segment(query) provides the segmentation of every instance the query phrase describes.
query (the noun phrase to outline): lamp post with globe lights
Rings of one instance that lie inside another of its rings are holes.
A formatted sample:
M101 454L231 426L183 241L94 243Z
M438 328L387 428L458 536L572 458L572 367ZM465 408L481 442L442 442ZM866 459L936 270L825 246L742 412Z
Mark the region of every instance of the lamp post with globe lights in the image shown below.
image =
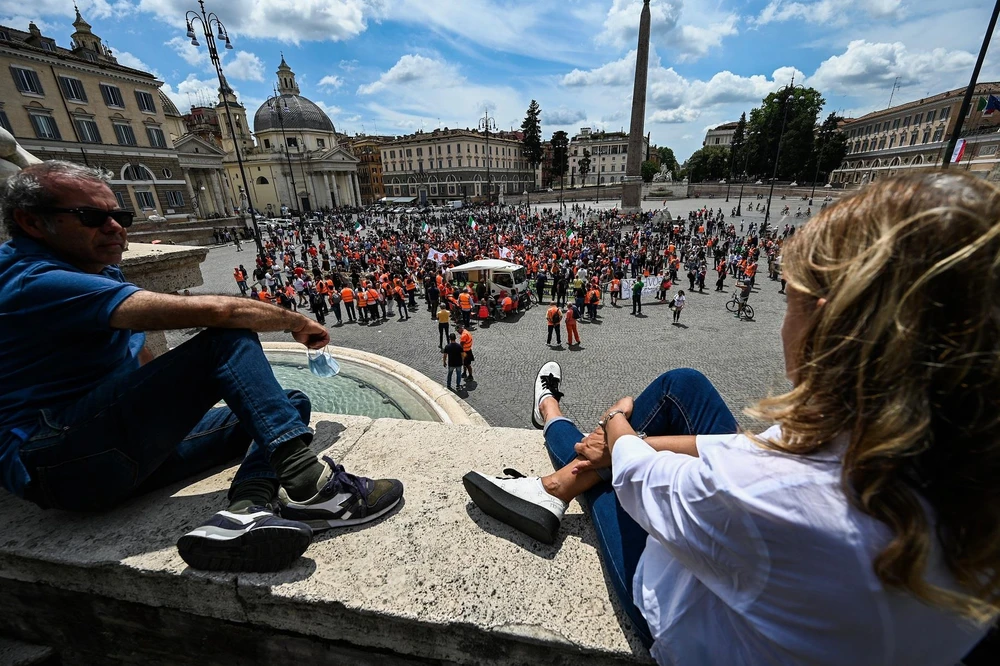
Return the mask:
M214 66L220 85L220 91L224 96L229 89L224 77L213 31L216 31L218 39L224 40L226 49L233 50L232 44L225 26L214 12L206 13L204 0L198 0L200 11L188 11L185 16L187 29L186 36L191 39L191 44L196 47L200 46L194 28L195 24L199 24L203 31L211 62ZM236 125L233 120L228 101L224 101L224 106L230 130L233 135L233 144L242 183L241 190L247 201L247 206L249 210L259 257L263 265L267 264L256 216L256 210L249 198L250 194L239 144L236 138ZM245 228L243 216L245 207L241 206L241 222Z
M796 86L793 78L792 83L786 88L787 94L784 99L783 103L784 107L782 121L777 148L774 166L766 208L764 226L768 224L770 216L770 211L773 192L776 180L787 119L789 107L793 101L800 101L806 98L800 95L793 97L796 89L804 89L802 85Z

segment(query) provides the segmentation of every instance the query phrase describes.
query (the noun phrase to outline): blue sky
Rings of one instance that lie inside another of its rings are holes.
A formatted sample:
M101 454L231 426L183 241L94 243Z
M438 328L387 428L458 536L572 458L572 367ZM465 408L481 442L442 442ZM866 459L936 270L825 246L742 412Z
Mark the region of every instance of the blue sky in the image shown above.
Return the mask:
M268 97L282 50L297 75L302 93L325 108L339 131L396 134L442 127L473 127L488 107L501 127L519 126L531 98L541 104L544 136L560 128L574 134L581 126L627 131L640 0L207 0L208 10L217 12L229 30L236 50L226 53L223 67L231 84L251 113ZM655 144L671 146L682 161L700 146L706 128L734 119L791 79L821 89L827 100L827 109L854 116L887 106L895 77L901 77L894 101L907 101L967 84L991 9L985 0L653 0L651 54L645 125ZM205 47L192 48L185 37L184 11L198 6L196 0L79 0L80 10L123 63L156 72L181 110L201 101L215 101L217 86ZM24 30L31 19L61 45L68 46L73 14L72 0L0 0L0 22ZM989 55L980 81L1000 80L1000 53Z

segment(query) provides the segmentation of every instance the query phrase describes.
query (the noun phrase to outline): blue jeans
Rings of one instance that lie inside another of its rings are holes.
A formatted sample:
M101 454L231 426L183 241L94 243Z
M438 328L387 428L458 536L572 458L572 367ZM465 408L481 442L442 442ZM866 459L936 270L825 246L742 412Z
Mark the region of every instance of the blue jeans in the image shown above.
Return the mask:
M636 431L645 431L648 436L714 434L737 433L737 423L722 398L704 375L694 369L675 369L660 375L636 398L630 423ZM593 522L598 541L598 548L606 571L622 607L647 649L653 642L647 624L633 601L632 584L639 559L645 547L647 534L622 508L610 483L606 480L583 494L581 503ZM568 419L560 417L546 423L544 432L546 447L554 466L559 469L576 460L575 444L583 440L584 434Z
M232 485L251 478L278 479L269 461L278 446L296 437L311 441L312 433L308 426L311 408L308 396L298 391L286 391L279 386L255 333L237 329L209 329L136 370L113 377L70 406L41 410L35 432L22 446L19 454L31 478L24 497L45 508L90 511L107 509L136 494L165 486L236 458L244 457ZM221 399L229 407L212 408Z
M463 366L449 366L447 376L447 387L451 389L452 383L452 377L454 373L456 388L460 388L463 370Z

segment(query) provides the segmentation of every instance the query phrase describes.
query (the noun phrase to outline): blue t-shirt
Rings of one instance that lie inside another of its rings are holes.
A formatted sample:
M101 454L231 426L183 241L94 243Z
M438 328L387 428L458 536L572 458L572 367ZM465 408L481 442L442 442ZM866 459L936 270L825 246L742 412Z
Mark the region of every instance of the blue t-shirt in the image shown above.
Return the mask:
M18 237L0 246L0 485L21 496L30 478L20 460L20 445L32 434L41 408L55 409L72 403L112 376L138 368L138 353L144 341L144 334L110 328L109 320L116 307L140 288L127 282L118 267L108 266L99 274L89 274L57 258L44 246L29 238Z

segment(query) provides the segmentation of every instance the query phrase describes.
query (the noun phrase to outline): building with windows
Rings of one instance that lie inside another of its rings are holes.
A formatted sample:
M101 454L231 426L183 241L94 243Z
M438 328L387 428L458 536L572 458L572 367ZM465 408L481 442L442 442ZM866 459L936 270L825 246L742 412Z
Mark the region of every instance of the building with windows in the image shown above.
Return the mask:
M505 195L515 195L533 187L534 173L523 154L521 132L491 132L488 137L478 130L442 128L401 137L380 146L383 169L383 178L386 197L408 198L421 203L442 203L448 200L461 199L486 201L488 177L495 201L503 201Z
M714 146L730 147L738 122L731 122L720 125L708 130L703 141L703 147Z
M626 169L629 135L625 132L594 132L588 127L583 127L579 133L571 138L569 149L569 167L566 186L570 187L620 183L626 174ZM590 154L590 169L586 175L582 177L578 162L584 157L584 150ZM643 150L645 155L649 146L648 137L643 137Z
M831 183L845 187L858 186L891 175L940 168L966 89L960 88L933 96L905 103L847 121L841 127L847 138L848 151L840 167L831 174ZM965 168L983 177L997 174L997 150L1000 143L1000 113L987 114L979 109L979 98L987 99L991 92L1000 91L1000 83L984 83L977 86L971 112L964 122L962 136L967 141L961 164L952 167Z
M347 140L353 155L359 159L358 170L358 178L362 203L366 205L371 205L386 196L383 181L383 167L381 155L381 145L392 141L396 138L391 136L360 135Z
M43 35L35 23L30 23L27 32L0 25L0 58L7 72L0 75L0 125L13 134L24 148L41 159L67 160L105 169L111 173L111 187L121 207L135 212L139 221L156 214L171 219L186 219L192 211L190 195L177 154L167 137L165 107L169 102L160 91L161 82L153 75L121 65L77 10L70 49L58 46L53 38Z

